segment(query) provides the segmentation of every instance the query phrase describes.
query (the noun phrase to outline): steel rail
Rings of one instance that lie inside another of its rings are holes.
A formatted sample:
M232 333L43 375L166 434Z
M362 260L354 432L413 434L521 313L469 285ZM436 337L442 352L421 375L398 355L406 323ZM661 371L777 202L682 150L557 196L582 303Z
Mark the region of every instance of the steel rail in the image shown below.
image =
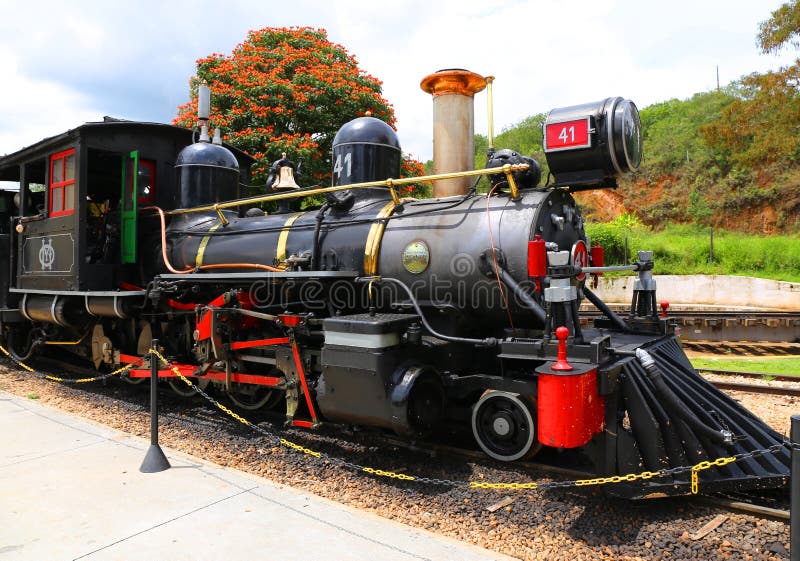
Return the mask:
M740 512L748 514L755 514L767 518L783 521L788 521L790 518L790 511L788 510L773 508L740 501L736 501L720 497L708 496L698 497L698 501L714 506L720 507L733 512Z
M669 309L667 313L668 317L689 317L719 319L768 319L781 318L796 319L800 320L800 311L777 311L773 310L767 311L727 311L701 309L693 310L677 310ZM609 307L616 311L620 311L624 312L630 310L630 304L610 303ZM590 308L581 310L581 315L593 316L600 315L596 310Z
M781 375L755 372L743 371L725 370L705 368L695 368L700 373L705 373L722 376L740 377L744 378L757 379L767 381L774 381L796 383L800 383L800 374L796 376L788 375Z
M710 381L716 388L721 389L735 391L740 391L748 393L771 395L796 396L800 396L800 387L750 384L721 381Z

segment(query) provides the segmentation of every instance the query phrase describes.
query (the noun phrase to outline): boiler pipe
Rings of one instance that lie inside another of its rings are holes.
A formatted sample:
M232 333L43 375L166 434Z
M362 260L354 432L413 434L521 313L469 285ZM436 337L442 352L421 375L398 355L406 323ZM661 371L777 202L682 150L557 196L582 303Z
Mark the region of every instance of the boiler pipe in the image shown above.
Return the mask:
M532 312L539 322L544 323L546 319L546 314L543 308L525 291L521 285L517 283L513 276L500 265L496 267L492 261L487 260L489 265L495 273L499 275L504 284L508 286L523 305Z

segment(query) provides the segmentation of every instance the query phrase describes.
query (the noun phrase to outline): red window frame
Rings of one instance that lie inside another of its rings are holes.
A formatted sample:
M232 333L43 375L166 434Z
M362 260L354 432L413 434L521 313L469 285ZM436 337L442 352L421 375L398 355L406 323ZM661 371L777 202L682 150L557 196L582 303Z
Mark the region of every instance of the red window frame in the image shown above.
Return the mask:
M70 215L75 212L75 199L76 171L74 161L75 148L71 148L54 154L50 156L49 181L48 194L49 204L49 216L54 217ZM73 175L71 179L66 179L66 164L68 156L73 156ZM53 181L55 166L61 166L61 181ZM60 206L61 210L53 211L54 205L54 201L57 196L60 201ZM68 186L73 186L73 196L68 199L66 195ZM67 204L70 205L68 209Z
M139 159L139 168L147 168L149 172L150 182L150 191L148 195L144 195L138 196L137 201L140 204L155 204L155 196L157 187L156 182L156 162L151 160ZM137 185L137 189L141 189L141 185Z

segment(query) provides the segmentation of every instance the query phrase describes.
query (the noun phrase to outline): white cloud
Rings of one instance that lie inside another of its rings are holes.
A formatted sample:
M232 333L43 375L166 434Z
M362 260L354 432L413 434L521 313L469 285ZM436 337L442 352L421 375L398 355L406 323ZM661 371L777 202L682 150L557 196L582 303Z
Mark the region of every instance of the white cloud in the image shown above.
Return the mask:
M0 0L0 154L106 114L128 118L169 121L186 97L188 77L194 72L194 61L213 52L228 53L245 38L248 29L295 25L327 28L330 38L355 55L364 69L384 81L384 95L396 108L399 136L405 150L424 160L432 154L432 99L418 87L423 76L442 68L460 67L495 77L495 133L531 115L557 107L620 95L633 99L640 107L674 97L685 98L716 86L716 64L723 84L750 72L775 68L794 59L791 50L778 57L759 55L755 42L758 22L764 20L783 0L707 0L674 0L668 4L630 0L517 0L398 0L391 2L348 0L324 3L302 0L292 2L232 0L224 4L207 0L166 2L145 0L136 3L84 0L74 3L54 2L21 3ZM475 96L476 132L486 134L486 94Z
M21 73L13 53L0 50L0 73L3 77L3 85L0 89L0 154L10 153L36 142L42 138L58 134L89 120L97 120L103 115L92 109L83 96L63 84L27 77Z

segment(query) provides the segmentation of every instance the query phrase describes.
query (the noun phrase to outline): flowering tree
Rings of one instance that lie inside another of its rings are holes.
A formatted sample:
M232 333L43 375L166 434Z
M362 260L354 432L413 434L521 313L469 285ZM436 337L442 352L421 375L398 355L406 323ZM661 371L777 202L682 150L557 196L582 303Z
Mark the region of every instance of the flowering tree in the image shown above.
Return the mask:
M381 81L359 69L356 59L341 46L328 41L326 30L306 27L268 28L249 32L247 39L235 48L230 56L214 53L197 61L197 75L190 80L191 101L179 107L174 124L189 127L195 126L198 84L206 80L212 92L211 127L222 127L225 140L254 157L257 161L253 168L253 184L263 183L272 162L280 158L283 151L294 162L302 161L302 176L297 182L305 186L329 181L331 174L330 157L334 135L343 124L368 112L394 127L395 121L393 107L381 96ZM421 173L422 165L407 156L403 165L404 175Z

